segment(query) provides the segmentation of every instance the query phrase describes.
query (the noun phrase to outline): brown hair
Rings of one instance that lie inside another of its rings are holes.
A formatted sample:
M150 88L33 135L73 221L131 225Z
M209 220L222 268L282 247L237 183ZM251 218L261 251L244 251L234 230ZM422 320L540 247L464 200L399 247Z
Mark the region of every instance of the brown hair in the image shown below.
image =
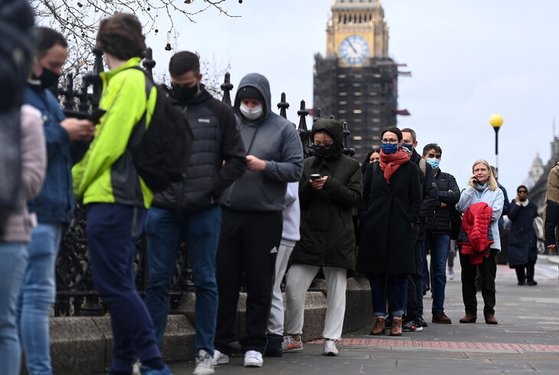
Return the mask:
M121 60L127 60L133 57L143 57L146 49L145 38L142 32L142 26L136 15L125 13L116 13L111 17L101 20L99 30L97 37L97 48Z

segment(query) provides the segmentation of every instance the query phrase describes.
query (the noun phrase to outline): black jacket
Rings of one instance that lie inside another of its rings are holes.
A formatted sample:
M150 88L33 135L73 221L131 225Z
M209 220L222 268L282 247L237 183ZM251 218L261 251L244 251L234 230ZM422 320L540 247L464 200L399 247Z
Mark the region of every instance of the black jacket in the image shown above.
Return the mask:
M184 106L184 112L194 135L194 140L189 164L185 171L185 177L182 182L174 184L164 191L155 195L152 206L156 207L175 210L179 212L194 212L217 204L221 193L239 177L243 174L246 168L244 147L236 126L236 121L233 111L229 106L214 98L201 85L201 92Z
M299 192L301 211L301 237L295 246L290 259L291 263L344 268L350 270L355 270L356 252L354 230L352 218L352 210L357 207L361 198L362 186L360 166L357 160L342 154L343 144L343 133L341 124L334 120L319 120L313 127L313 131L322 130L326 131L333 137L335 144L338 148L336 155L330 158L324 159L314 156L305 159L303 174L299 186ZM322 190L317 190L311 187L309 180L312 173L317 173L328 178Z
M361 235L360 246L357 261L357 270L364 273L383 274L412 274L416 272L415 257L415 243L417 235L417 223L421 201L420 174L417 165L409 161L401 165L390 178L390 184L385 180L383 170L379 167L368 167L367 180L364 186L363 198L365 201L366 211L361 218Z
M452 210L456 211L455 206L460 197L460 190L454 177L450 174L437 170L434 176L438 192L438 199L440 203L445 203L447 207L443 207L439 204L435 211L435 217L433 221L427 224L426 228L430 233L449 234L451 230L451 226Z
M513 199L510 203L510 210L508 214L511 223L508 237L507 262L511 268L517 265L524 265L530 262L535 262L538 254L536 233L534 229L534 220L538 215L537 209L536 205L529 201L526 206L518 205Z
M432 224L435 215L435 211L439 205L437 184L436 184L431 166L427 163L425 163L425 174L420 167L420 161L422 158L414 149L410 161L417 165L420 170L420 179L422 199L421 202L418 220L419 220L419 239L424 239L427 226Z

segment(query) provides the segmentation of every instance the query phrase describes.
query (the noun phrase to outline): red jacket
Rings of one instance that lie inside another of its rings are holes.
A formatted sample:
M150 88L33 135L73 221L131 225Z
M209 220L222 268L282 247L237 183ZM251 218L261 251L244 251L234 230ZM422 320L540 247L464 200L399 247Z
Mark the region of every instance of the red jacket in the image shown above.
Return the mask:
M462 220L461 229L458 239L458 243L461 247L461 254L469 256L470 264L477 265L483 263L483 257L489 257L489 249L493 242L490 227L492 213L493 209L486 202L479 202L469 206L465 212Z

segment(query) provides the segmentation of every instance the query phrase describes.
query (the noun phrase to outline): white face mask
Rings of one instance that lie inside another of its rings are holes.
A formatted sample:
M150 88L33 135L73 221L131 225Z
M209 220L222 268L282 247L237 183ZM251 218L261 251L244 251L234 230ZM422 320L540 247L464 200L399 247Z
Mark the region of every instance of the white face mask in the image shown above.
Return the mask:
M263 108L261 104L251 108L246 105L242 103L241 102L239 109L243 116L249 120L255 120L259 118L263 115Z

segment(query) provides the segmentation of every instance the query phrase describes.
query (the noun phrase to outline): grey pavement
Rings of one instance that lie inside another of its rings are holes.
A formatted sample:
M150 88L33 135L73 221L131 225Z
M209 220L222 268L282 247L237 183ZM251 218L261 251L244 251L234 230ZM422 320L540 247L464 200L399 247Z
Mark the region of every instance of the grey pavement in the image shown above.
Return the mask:
M378 336L368 336L369 326L343 336L340 346L340 355L336 357L321 356L322 345L320 341L305 343L303 352L287 353L281 358L264 358L264 366L260 368L243 368L243 358L232 358L230 364L216 368L216 375L241 374L259 375L264 374L404 374L414 375L435 374L492 374L559 374L559 258L555 256L540 256L536 265L537 286L517 286L515 271L504 265L499 265L497 272L497 296L496 315L499 325L486 325L483 319L483 300L478 292L478 322L474 324L462 324L457 321L464 315L462 300L458 258L455 266L456 278L447 282L445 311L453 321L452 325L430 324L423 332L405 332L402 337ZM175 375L192 374L194 363L171 363L171 369ZM429 292L424 299L426 320L430 322L431 297ZM369 305L362 309L370 309Z

